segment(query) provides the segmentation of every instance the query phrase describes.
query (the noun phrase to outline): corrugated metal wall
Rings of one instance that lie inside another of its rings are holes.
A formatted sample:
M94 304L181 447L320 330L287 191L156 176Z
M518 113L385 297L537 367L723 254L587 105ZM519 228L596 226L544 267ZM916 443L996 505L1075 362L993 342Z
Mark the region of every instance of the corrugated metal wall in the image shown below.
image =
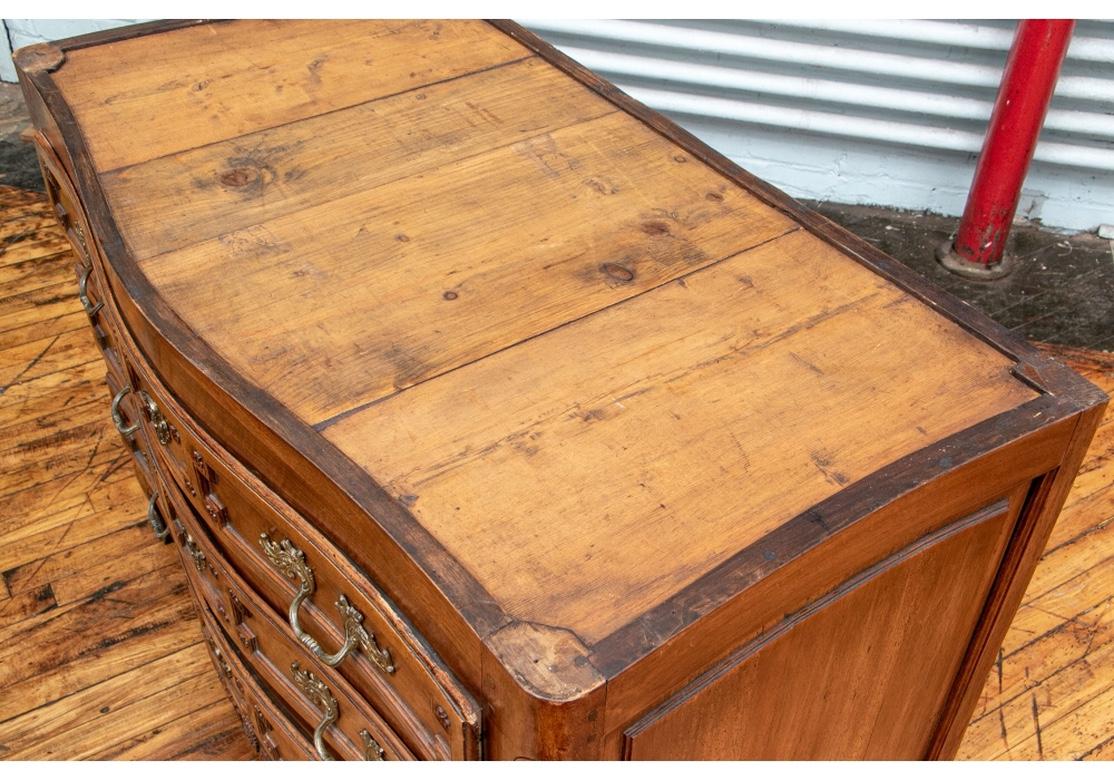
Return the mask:
M960 214L1014 28L1013 22L879 21L526 21L526 26L650 106L664 112L751 171L798 197L936 211L947 214ZM1054 227L1083 231L1114 222L1114 22L1080 21L1019 207L1019 216L1035 217ZM126 20L3 20L13 46L114 26ZM10 62L4 62L0 78L15 78Z
M747 168L798 196L857 203L871 203L959 214L1013 34L1013 22L862 21L525 21L527 26L577 60L611 80L637 99L667 114ZM1019 212L1060 228L1087 229L1114 221L1114 22L1082 21L1078 24Z

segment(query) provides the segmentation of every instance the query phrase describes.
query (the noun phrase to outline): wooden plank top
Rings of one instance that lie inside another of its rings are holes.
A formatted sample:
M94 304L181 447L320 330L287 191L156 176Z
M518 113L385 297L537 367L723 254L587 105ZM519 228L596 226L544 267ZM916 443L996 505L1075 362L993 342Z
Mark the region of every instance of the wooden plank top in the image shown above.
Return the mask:
M1018 359L819 234L793 210L718 167L613 97L500 29L481 22L249 22L198 25L69 50L53 77L85 140L93 169L127 254L166 305L212 354L362 469L516 620L566 628L590 646L632 622L802 512L911 454L1031 401L1040 394L1012 373Z
M530 621L571 627L589 644L601 639L786 521L889 462L1034 397L1034 392L1010 376L1011 361L800 229L634 298L401 393L328 426L324 434L375 476L514 614Z

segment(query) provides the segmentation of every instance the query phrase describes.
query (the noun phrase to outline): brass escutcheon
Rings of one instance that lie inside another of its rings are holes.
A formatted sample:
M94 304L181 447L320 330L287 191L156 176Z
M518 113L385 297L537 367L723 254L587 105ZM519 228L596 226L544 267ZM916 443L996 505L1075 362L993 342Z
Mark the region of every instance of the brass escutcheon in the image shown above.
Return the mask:
M157 440L163 445L168 445L171 439L171 432L169 423L164 416L153 398L147 393L141 390L138 394L143 404L143 410L148 419L151 423L155 430Z
M364 745L364 759L370 761L381 761L386 760L385 751L366 729L359 731L359 733Z

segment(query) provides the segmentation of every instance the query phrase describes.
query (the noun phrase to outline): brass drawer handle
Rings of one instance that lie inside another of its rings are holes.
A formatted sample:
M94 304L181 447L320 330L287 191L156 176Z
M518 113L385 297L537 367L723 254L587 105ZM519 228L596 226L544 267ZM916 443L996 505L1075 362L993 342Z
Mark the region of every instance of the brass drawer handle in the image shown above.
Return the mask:
M169 528L163 520L157 506L157 499L158 495L157 492L151 495L148 506L147 515L148 522L157 539L164 542L169 542Z
M312 570L304 559L304 553L293 545L289 539L273 542L266 533L260 533L260 543L269 561L286 576L299 581L299 588L288 610L289 623L298 639L305 645L324 663L335 668L357 645L373 663L389 675L395 672L390 650L379 646L375 638L362 625L363 615L341 594L336 604L343 620L345 641L339 650L330 655L323 650L319 643L301 628L298 614L301 604L315 592L315 578Z
M110 410L112 420L118 432L127 439L132 439L139 428L139 423L134 423L128 427L125 423L119 408L123 398L133 390L130 385L126 385L115 394L112 400Z
M338 719L338 704L327 685L308 670L301 669L298 662L294 661L291 665L292 676L296 687L316 704L322 711L322 718L314 731L313 740L316 751L321 760L330 761L335 760L326 747L323 740L324 732Z
M154 427L157 439L163 445L168 445L172 437L171 427L152 397L144 391L140 390L138 394L142 403L142 410ZM119 433L127 438L131 439L140 426L137 422L127 427L120 412L119 406L125 395L133 391L130 385L125 385L113 398L111 408L111 417Z
M90 319L95 319L100 310L104 305L104 301L99 301L96 305L92 304L89 298L87 289L88 281L93 269L91 265L86 266L78 282L78 297L85 312Z

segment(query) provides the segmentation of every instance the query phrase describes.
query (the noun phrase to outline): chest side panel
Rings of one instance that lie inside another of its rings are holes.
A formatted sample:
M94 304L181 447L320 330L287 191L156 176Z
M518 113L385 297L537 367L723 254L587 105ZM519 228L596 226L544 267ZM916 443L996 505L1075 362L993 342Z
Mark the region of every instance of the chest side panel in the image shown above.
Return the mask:
M949 690L974 628L1022 498L1020 490L1012 502L1000 501L945 528L873 566L794 615L677 694L674 698L627 730L625 752L632 759L704 759L715 758L783 760L910 759L925 757Z

